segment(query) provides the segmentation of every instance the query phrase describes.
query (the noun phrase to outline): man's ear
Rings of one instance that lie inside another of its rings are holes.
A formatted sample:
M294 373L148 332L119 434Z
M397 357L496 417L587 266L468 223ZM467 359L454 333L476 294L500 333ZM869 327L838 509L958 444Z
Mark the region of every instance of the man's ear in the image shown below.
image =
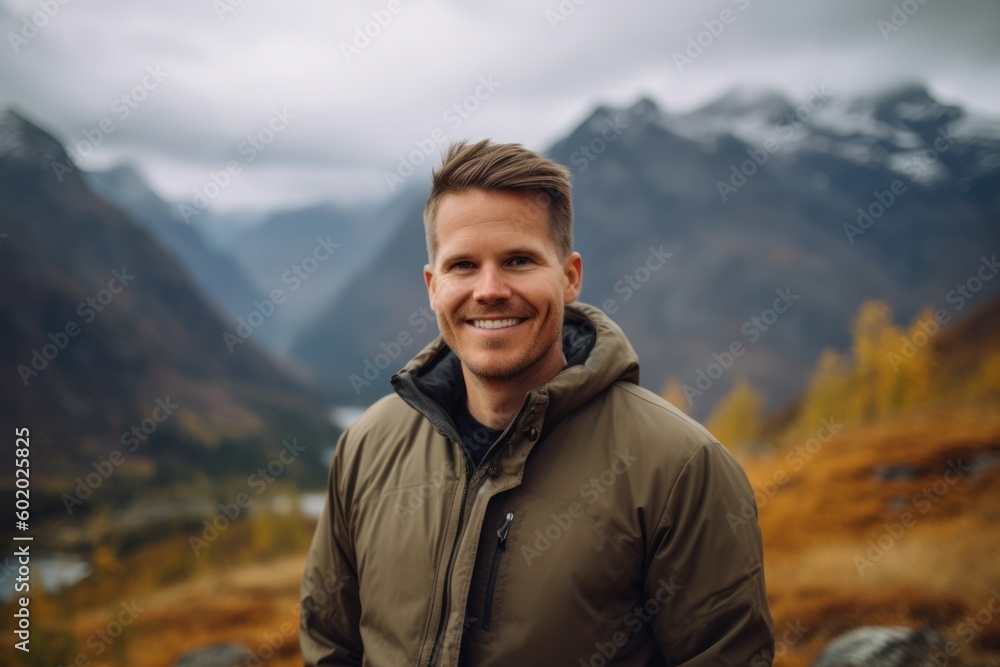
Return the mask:
M431 310L435 312L435 299L436 287L433 281L433 274L431 265L427 264L424 268L424 274L425 282L428 292L428 297Z
M576 300L579 296L582 286L582 258L579 252L574 251L563 261L564 285L564 303L569 304Z

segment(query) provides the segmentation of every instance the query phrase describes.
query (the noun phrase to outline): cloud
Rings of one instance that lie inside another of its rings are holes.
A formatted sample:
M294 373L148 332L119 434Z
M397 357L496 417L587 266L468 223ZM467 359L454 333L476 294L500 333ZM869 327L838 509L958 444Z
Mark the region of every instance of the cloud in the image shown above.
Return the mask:
M69 144L81 142L107 117L115 127L82 161L95 169L126 159L140 165L163 195L181 201L230 159L242 160L238 146L266 126L276 109L287 109L295 119L261 151L213 205L222 208L286 205L328 199L374 199L390 194L384 178L419 143L440 129L449 138L490 136L544 150L598 103L628 104L647 93L668 109L685 110L706 102L735 85L776 87L793 99L820 82L843 96L866 92L901 81L922 80L946 100L1000 114L1000 92L996 91L1000 45L992 33L1000 21L1000 4L991 1L893 0L805 3L788 0L717 0L696 4L565 0L489 2L379 0L358 4L310 2L259 3L248 0L181 0L171 3L131 3L109 0L50 2L19 0L0 5L0 27L7 52L0 62L0 105L18 104ZM121 117L121 99L142 86L150 66L169 74ZM471 106L482 76L500 83L488 97ZM686 53L691 40L704 46L686 67L678 68L674 53ZM893 21L894 6L899 30L886 31L878 21Z

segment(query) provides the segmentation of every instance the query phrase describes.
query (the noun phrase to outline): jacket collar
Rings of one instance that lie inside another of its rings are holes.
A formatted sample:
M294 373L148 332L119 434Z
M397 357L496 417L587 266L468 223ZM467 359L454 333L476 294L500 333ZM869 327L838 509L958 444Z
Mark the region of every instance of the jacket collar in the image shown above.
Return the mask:
M568 365L543 387L537 388L525 396L526 404L534 394L548 397L547 421L558 420L596 396L616 381L639 383L639 368L637 355L620 328L599 309L581 302L575 302L564 307L563 346ZM460 440L451 416L464 391L464 381L459 360L440 335L390 378L393 388L404 401L428 419L437 431L449 439Z

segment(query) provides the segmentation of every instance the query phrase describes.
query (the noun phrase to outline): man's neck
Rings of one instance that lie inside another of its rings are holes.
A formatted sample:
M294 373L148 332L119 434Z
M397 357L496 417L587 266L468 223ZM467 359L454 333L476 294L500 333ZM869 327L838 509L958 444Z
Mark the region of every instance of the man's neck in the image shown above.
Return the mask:
M523 404L526 393L547 383L561 371L567 363L559 343L559 354L543 362L529 373L511 380L491 381L472 374L463 364L462 371L466 386L468 410L475 419L488 428L503 429L512 421Z

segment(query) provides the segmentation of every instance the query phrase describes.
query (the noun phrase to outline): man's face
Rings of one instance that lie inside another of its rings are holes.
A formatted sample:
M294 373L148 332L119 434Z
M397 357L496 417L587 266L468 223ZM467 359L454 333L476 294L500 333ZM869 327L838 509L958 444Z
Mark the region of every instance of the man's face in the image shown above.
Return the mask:
M561 261L549 231L548 209L530 194L473 189L444 195L436 210L437 257L424 271L432 310L436 311L442 336L469 372L485 380L502 381L558 373L564 363L561 340L564 305L578 298L582 275L582 262L578 252Z

